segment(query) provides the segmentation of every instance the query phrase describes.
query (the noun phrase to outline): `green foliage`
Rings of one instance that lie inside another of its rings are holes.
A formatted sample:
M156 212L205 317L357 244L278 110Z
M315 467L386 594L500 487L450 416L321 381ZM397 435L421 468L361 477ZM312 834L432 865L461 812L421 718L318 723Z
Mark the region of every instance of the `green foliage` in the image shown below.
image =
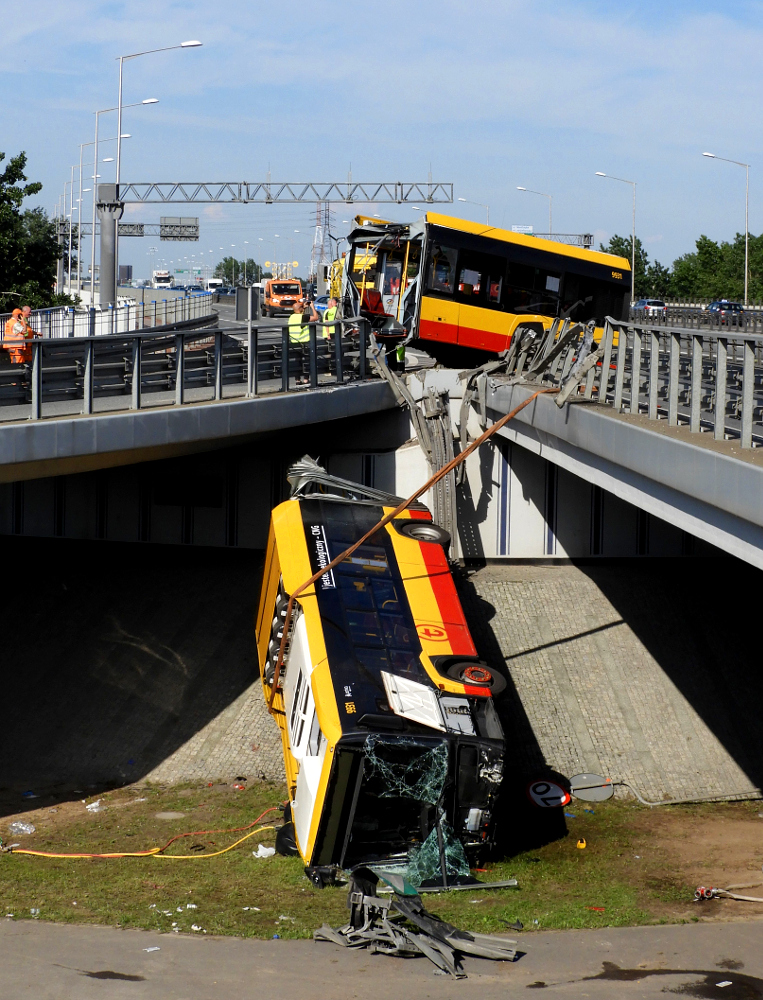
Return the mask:
M636 240L636 267L635 298L652 297L696 301L724 298L742 301L744 294L744 267L745 247L744 234L737 233L732 242L715 242L703 234L696 242L695 250L677 258L670 269L656 260L651 262L638 236ZM750 271L748 297L753 300L763 298L763 236L749 236L749 267ZM606 246L600 245L601 251L631 259L631 238L614 235Z
M251 258L244 260L238 260L233 257L228 256L216 265L213 277L224 279L228 286L249 284L262 280L263 274L261 266Z
M62 252L56 240L55 225L41 208L22 210L24 198L37 194L43 188L40 182L25 183L26 154L22 152L10 159L0 175L0 291L0 311L7 311L19 305L28 304L34 308L53 305L65 298L56 296L53 291L57 262ZM0 151L0 164L6 155Z

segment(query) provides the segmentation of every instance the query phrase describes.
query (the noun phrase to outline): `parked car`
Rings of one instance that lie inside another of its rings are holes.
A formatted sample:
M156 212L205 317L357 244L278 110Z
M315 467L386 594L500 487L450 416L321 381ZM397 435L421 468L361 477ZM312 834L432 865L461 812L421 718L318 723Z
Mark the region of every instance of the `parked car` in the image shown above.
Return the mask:
M322 318L325 311L328 307L329 297L328 295L321 295L315 299L313 304L316 310Z
M653 298L646 298L638 301L634 307L634 313L647 316L667 316L667 306L665 302L661 300Z
M204 290L202 286L198 284L194 284L186 286L186 292L203 292Z
M717 320L723 325L736 325L742 322L744 315L744 309L741 303L724 300L717 300L710 303L707 307L706 312L712 317Z

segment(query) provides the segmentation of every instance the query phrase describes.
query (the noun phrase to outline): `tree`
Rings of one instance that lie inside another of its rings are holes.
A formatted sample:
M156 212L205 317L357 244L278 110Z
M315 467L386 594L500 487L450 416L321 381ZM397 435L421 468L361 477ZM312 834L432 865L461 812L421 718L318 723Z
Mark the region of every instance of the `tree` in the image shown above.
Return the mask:
M0 310L7 311L21 304L30 304L33 308L73 302L68 296L57 296L53 291L57 262L63 251L57 243L54 224L41 208L21 210L24 199L40 192L42 184L38 182L25 183L26 154L21 152L16 156L11 158L0 176L0 296ZM0 164L6 155L0 151Z
M233 257L226 257L217 264L214 273L214 277L224 279L227 285L243 285L245 281L250 284L261 280L263 275L262 268L251 258L244 260L238 260Z
M635 269L634 300L650 295L647 271L649 265L648 256L639 237L635 238ZM630 263L632 259L632 238L613 235L607 246L600 244L600 251L626 258Z
M672 292L672 275L669 268L664 266L660 262L655 260L653 263L649 264L646 270L646 289L645 296L663 299L671 296Z

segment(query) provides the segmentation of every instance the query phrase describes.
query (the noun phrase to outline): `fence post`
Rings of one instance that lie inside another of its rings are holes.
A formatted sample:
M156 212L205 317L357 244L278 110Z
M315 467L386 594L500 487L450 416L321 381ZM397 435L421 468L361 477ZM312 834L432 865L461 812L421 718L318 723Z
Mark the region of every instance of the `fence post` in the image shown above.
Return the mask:
M680 354L680 335L672 330L669 335L669 362L668 385L668 424L676 427L678 420L678 401Z
M222 338L222 331L217 330L215 334L215 400L222 400L223 384L223 361Z
M614 408L619 412L622 408L622 402L625 368L625 362L627 346L628 330L627 326L620 324L618 332L618 348L615 377Z
M695 334L690 336L692 341L691 396L690 431L696 433L700 431L701 397L702 383L703 349L702 336Z
M335 351L336 373L336 381L339 385L344 382L343 373L343 354L341 336L341 324L336 324L334 328L334 343Z
M315 322L311 322L308 329L309 333L309 370L310 388L317 388L318 384L317 355L317 328Z
M94 362L94 341L89 339L86 343L85 358L85 365L83 387L83 414L92 414L93 410L93 384Z
M95 309L92 305L89 309L89 336L95 336L96 326L96 313Z
M652 329L650 336L649 382L648 393L648 414L649 418L655 420L658 415L658 387L659 365L659 336L657 332Z
M754 367L755 363L754 346L751 341L745 340L742 345L743 353L742 392L741 436L741 448L752 448L752 432L754 400L753 396L755 372Z
M722 442L725 438L725 421L727 370L728 340L724 337L718 337L717 341L714 425L714 439Z
M35 339L31 341L33 353L32 368L31 403L31 419L36 420L41 419L42 413L42 340Z
M182 406L185 401L185 346L182 333L175 334L175 406Z
M643 330L634 328L633 335L633 342L631 362L631 387L630 414L639 414L640 380L641 356L641 346Z
M141 405L142 372L141 369L141 338L135 337L132 342L132 388L131 408L135 410L140 409Z
M282 348L281 352L282 356L282 392L288 392L289 388L289 364L290 360L289 355L290 344L289 337L289 330L287 326L282 327Z
M252 319L253 305L253 289L251 285L248 291L247 308L247 397L253 396L253 376L256 366L256 360L254 356L255 347L254 346Z
M367 368L367 345L368 341L367 328L368 321L364 317L359 324L359 374L360 378L365 378L367 373L366 366Z
M168 306L167 299L163 299L163 325L167 325L167 314Z

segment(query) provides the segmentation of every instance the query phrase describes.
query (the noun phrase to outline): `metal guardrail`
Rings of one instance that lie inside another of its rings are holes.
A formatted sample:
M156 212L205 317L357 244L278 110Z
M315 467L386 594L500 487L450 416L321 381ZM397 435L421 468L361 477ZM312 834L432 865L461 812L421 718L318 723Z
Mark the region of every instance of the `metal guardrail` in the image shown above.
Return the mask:
M145 397L160 393L175 393L171 398L156 396L154 405L179 405L238 396L248 398L268 393L320 388L367 377L369 368L368 349L371 345L368 322L360 318L352 321L334 320L329 324L309 323L307 342L292 343L286 324L256 323L239 333L216 329L181 331L174 333L95 336L67 340L30 340L33 353L31 364L11 365L6 352L0 352L0 407L29 405L28 417L36 421L45 417L45 404L83 400L78 411L68 407L50 416L94 413L95 400L99 399L98 414L126 409L116 401L130 395L129 409L141 409ZM332 336L324 338L323 329L333 328ZM267 344L262 338L268 334L277 336ZM103 404L110 397L114 405Z
M521 381L560 386L557 402L589 400L613 407L616 411L643 415L652 420L666 420L668 426L686 426L692 433L711 432L715 441L737 440L744 449L763 445L763 335L725 328L720 331L662 325L651 320L627 322L607 318L600 343L595 343L593 326L556 321L539 339L532 332L516 337L504 361L510 375Z
M742 314L728 313L722 317L719 313L709 311L700 307L686 306L674 306L667 302L667 312L651 315L642 310L630 309L630 322L648 323L655 326L679 326L689 329L712 329L716 330L731 329L763 334L763 312L748 306Z
M146 302L123 302L103 309L92 307L83 309L72 307L62 307L32 311L30 326L44 339L53 339L112 335L203 319L214 315L212 307L214 298L211 292L198 292L187 296L166 300ZM0 316L0 336L4 331L6 322L12 314L3 312Z

